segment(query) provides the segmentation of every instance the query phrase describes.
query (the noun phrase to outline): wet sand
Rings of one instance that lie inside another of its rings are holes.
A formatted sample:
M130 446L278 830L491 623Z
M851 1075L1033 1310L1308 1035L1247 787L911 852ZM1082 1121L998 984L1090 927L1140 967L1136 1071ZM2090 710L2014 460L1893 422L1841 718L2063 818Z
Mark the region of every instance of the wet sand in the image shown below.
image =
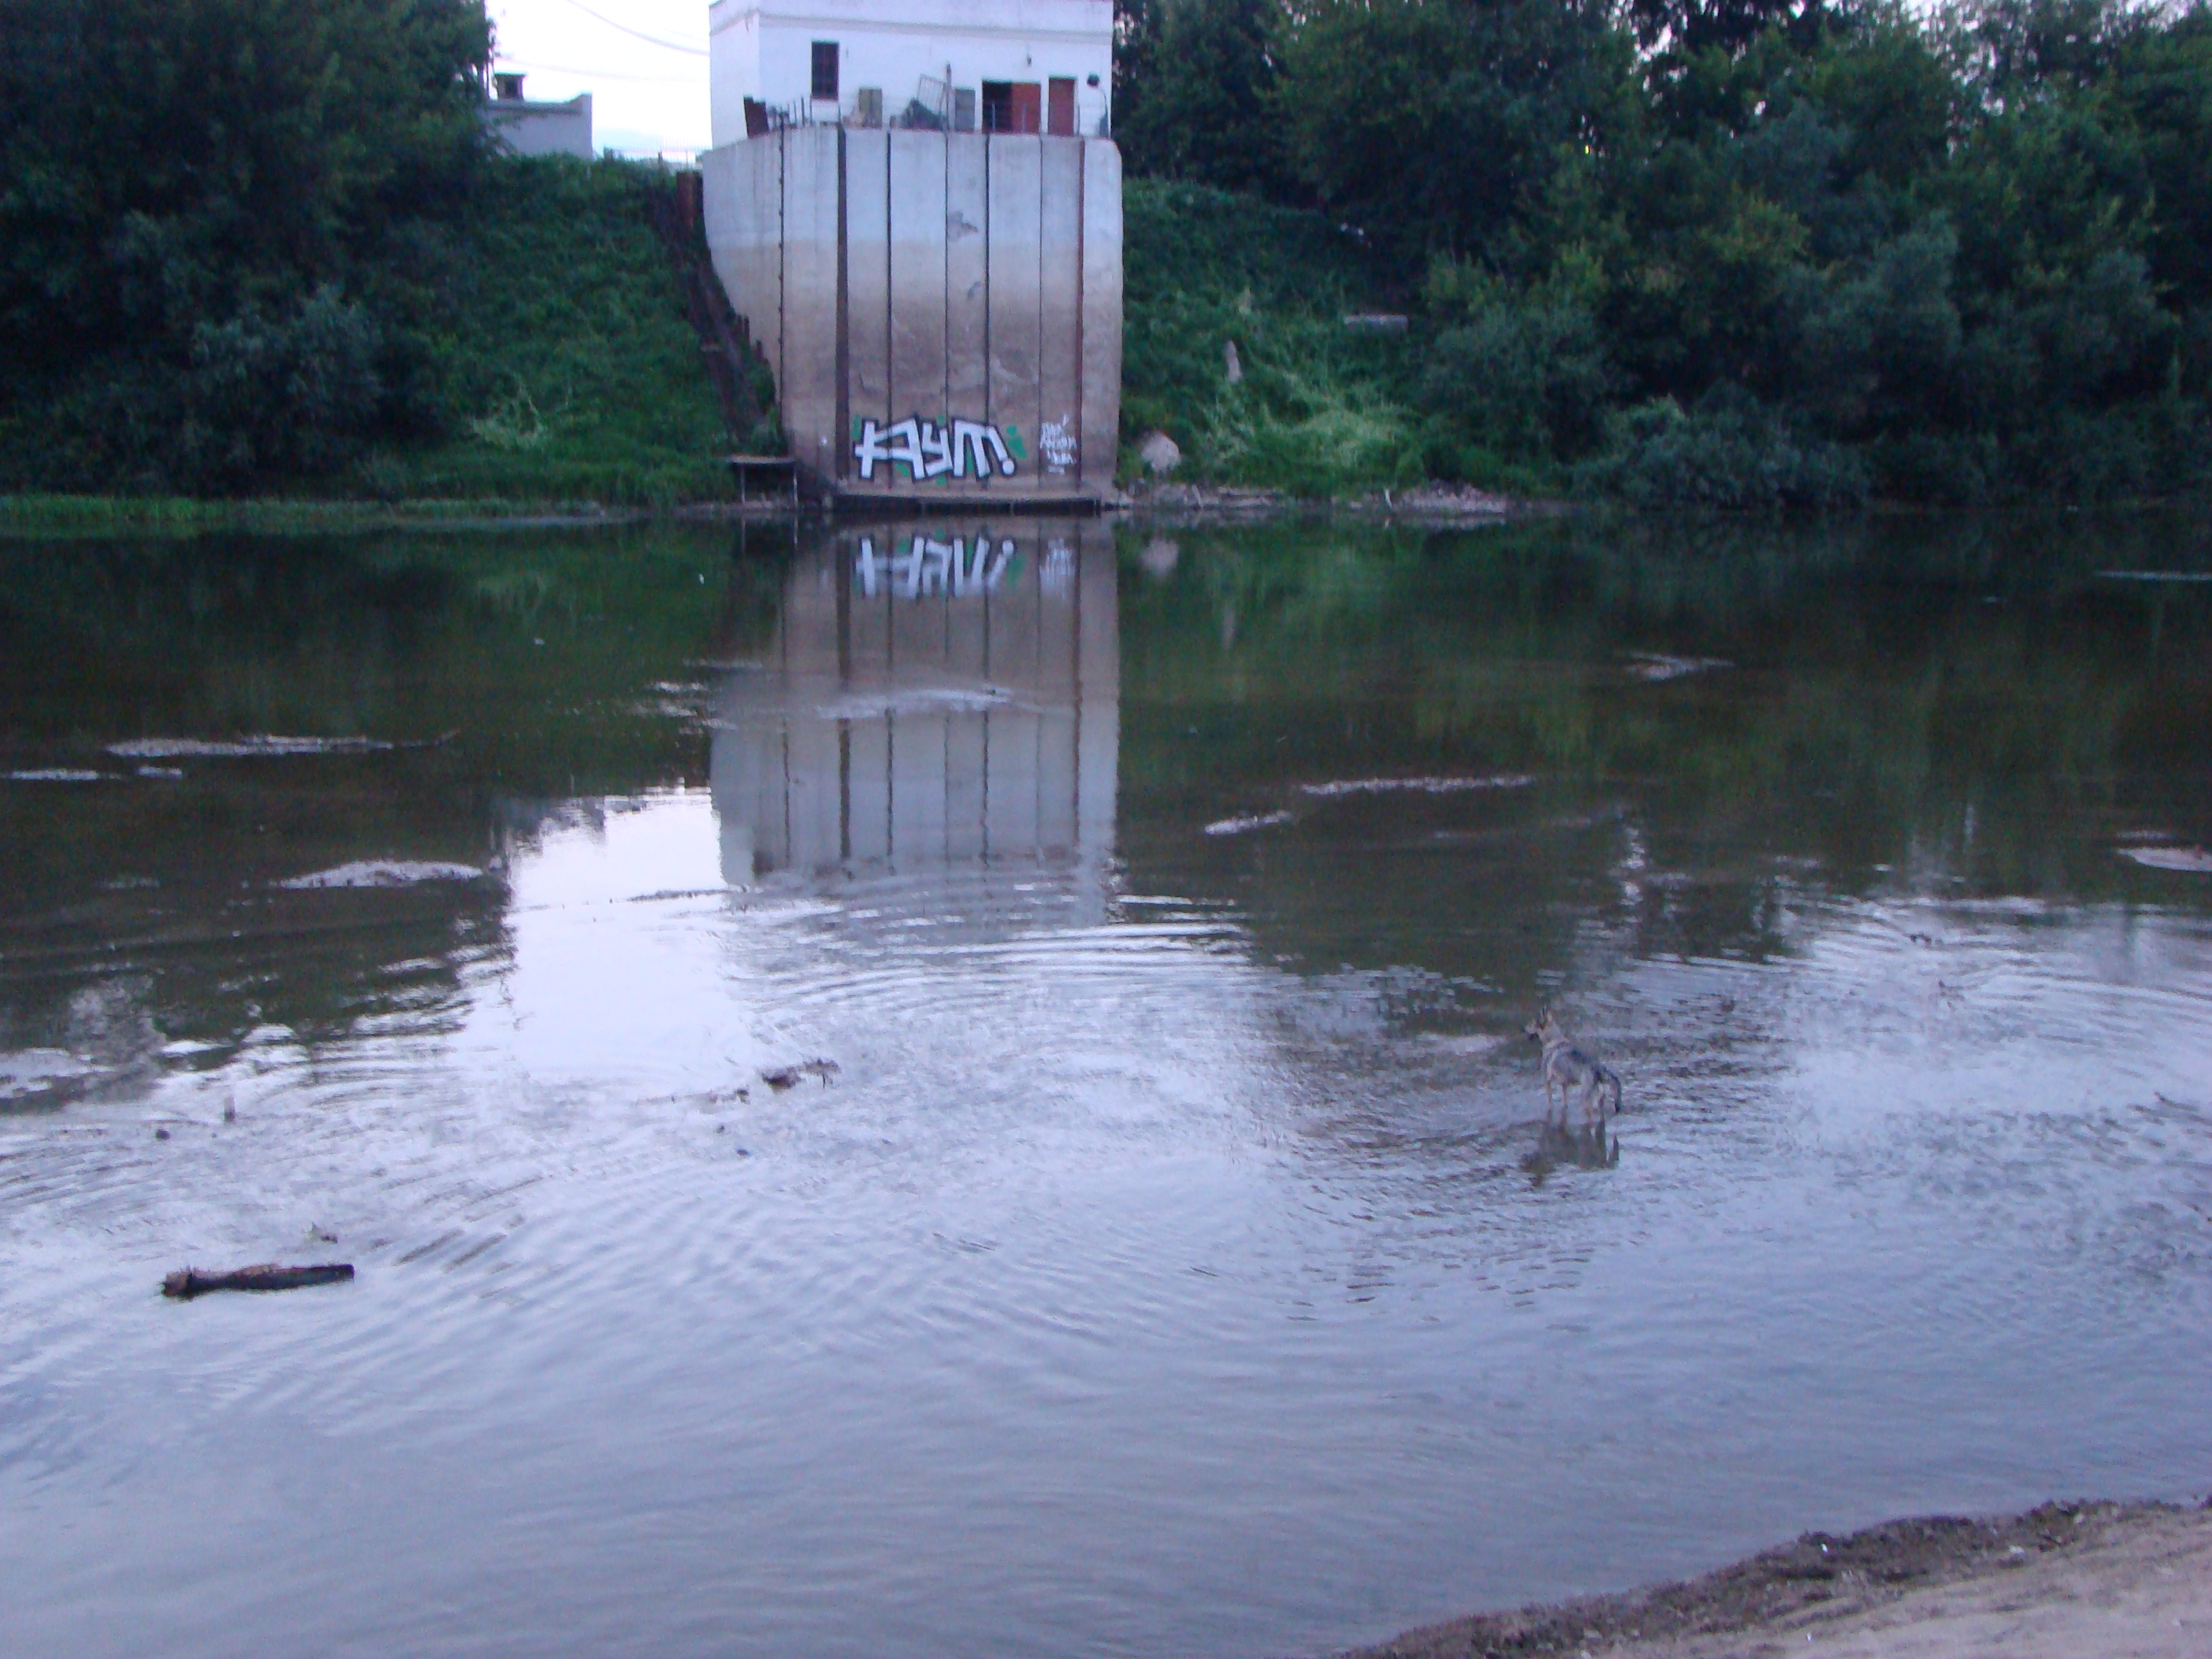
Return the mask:
M1618 1595L1485 1615L1410 1632L1346 1659L1488 1659L1489 1656L1588 1655L1593 1659L1752 1659L1810 1650L1860 1659L1950 1659L1968 1655L2025 1659L2191 1659L2212 1652L2212 1504L2197 1510L2156 1504L2055 1504L1996 1521L1933 1518L1892 1522L1844 1538L1815 1533L1696 1579Z

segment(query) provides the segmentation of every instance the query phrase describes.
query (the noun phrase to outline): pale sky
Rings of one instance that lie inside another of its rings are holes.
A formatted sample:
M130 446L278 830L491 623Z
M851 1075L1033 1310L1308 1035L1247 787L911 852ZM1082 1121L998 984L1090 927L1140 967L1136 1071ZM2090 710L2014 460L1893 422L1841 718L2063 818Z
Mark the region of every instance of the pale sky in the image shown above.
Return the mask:
M487 0L496 33L495 70L524 72L529 98L564 100L583 91L592 94L595 143L629 154L704 149L711 140L707 61L707 0Z

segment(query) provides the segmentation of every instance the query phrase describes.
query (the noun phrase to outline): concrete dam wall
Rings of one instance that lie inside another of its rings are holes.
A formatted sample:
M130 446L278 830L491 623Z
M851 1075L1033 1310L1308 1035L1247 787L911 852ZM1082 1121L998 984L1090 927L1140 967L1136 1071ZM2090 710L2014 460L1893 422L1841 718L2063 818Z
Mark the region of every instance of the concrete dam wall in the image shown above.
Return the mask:
M1117 454L1121 350L1121 198L1120 154L1109 139L817 126L789 127L711 150L702 158L708 237L718 276L774 372L790 448L817 489L843 499L1022 503L1095 501L1110 492Z

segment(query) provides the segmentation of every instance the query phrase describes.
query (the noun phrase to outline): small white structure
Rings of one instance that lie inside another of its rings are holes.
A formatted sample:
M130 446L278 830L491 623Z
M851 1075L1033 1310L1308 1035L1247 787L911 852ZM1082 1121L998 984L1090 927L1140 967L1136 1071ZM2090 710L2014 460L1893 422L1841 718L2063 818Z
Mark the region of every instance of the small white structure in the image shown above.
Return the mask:
M565 101L538 101L526 99L523 91L524 75L502 71L494 76L494 96L483 106L484 122L501 149L510 154L528 156L562 155L589 160L594 157L592 96L587 92Z
M1097 137L1110 134L1113 0L787 0L771 8L760 0L714 0L708 14L714 143L720 147L786 126L817 124Z

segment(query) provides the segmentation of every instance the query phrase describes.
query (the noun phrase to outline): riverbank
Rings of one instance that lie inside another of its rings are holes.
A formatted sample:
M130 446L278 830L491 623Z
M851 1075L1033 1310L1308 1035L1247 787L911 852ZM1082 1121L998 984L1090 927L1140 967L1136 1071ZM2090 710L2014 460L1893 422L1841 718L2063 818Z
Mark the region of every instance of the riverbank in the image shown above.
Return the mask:
M1146 522L1169 525L1247 522L1287 517L1316 515L1443 526L1470 526L1574 511L1577 503L1561 500L1518 497L1463 484L1431 483L1309 500L1278 489L1223 487L1170 482L1136 486L1117 508Z
M2190 1659L2212 1650L2212 1510L2156 1504L2060 1503L1996 1520L1931 1518L1892 1522L1840 1538L1815 1533L1698 1578L1631 1592L1474 1617L1410 1632L1345 1659L1489 1659L1490 1656L1588 1655L1590 1659L1744 1659L1802 1650L1869 1659L1953 1659L1954 1656L2002 1654L2014 1659Z
M224 532L274 534L338 533L404 527L462 528L489 525L514 528L594 525L628 521L649 516L642 508L610 508L598 503L552 503L504 498L400 501L326 500L283 498L203 499L159 496L0 495L0 537L52 538L125 535L191 535Z
M798 514L781 498L690 500L648 507L587 501L543 501L504 497L402 500L252 498L237 500L88 495L0 495L0 537L61 538L93 536L191 535L223 532L272 534L340 533L401 528L428 529L588 527L663 519L691 523L790 519L819 513L811 507ZM1571 503L1522 500L1466 486L1431 485L1334 499L1307 500L1275 489L1169 484L1141 489L1103 508L1105 515L1173 527L1321 516L1462 526L1571 511Z

